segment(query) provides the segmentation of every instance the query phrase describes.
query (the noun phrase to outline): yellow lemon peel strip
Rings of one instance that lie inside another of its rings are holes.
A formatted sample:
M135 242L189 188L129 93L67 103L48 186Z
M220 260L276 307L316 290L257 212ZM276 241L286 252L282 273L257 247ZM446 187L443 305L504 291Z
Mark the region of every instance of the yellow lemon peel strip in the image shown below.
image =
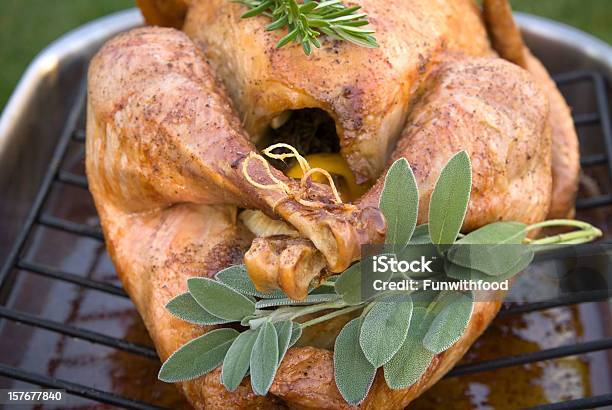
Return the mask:
M267 157L283 161L289 158L295 158L300 166L303 175L300 181L300 192L296 193L292 191L290 187L274 176L268 163L263 156L251 152L247 158L243 161L242 168L242 172L249 183L256 187L263 189L273 189L282 191L289 197L293 198L299 203L305 206L315 208L320 208L324 206L322 202L308 200L301 197L306 190L306 182L315 174L322 174L327 178L334 196L334 201L338 204L343 204L342 200L332 177L328 171L322 168L311 168L307 160L291 145L284 143L278 143L268 147L262 151ZM264 165L267 175L275 183L271 184L262 184L254 180L248 173L248 165L252 159L256 159ZM279 154L271 152L278 148L284 148L289 150L290 152ZM278 204L288 198L282 198L273 205L273 211Z
M254 186L258 188L265 189L272 189L281 190L288 194L291 192L290 188L284 183L275 177L271 171L269 163L260 155L251 152L247 158L243 161L242 168L243 173L248 182ZM264 166L266 170L267 175L275 184L262 184L252 179L248 172L248 165L252 159L256 159L261 162Z
M314 174L318 173L324 175L327 179L334 195L336 203L342 204L342 200L336 187L333 179L330 173L326 170L322 168L313 168L304 173L300 183L302 189L306 189L306 183L310 177Z

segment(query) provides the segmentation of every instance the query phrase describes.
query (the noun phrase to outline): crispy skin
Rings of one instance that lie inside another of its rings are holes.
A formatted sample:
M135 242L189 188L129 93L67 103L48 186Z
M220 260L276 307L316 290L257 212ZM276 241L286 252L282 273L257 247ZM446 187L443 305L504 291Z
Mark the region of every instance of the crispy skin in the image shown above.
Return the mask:
M127 290L139 309L162 357L166 357L183 343L206 330L186 324L170 317L163 307L170 298L183 291L188 276L209 275L240 258L252 239L235 223L235 206L202 206L196 202L215 204L225 195L240 198L230 183L221 186L230 192L211 191L217 174L204 175L197 164L210 164L210 159L195 155L181 157L185 147L180 136L190 128L176 128L190 111L186 103L171 92L177 88L183 98L190 89L182 83L184 69L193 79L202 67L194 66L188 41L174 31L158 29L141 29L111 41L93 61L90 76L87 154L87 169L90 186L100 214L110 252ZM517 182L510 178L516 170L494 167L506 159L487 162L487 158L497 152L491 151L491 144L518 149L513 155L518 155L526 145L539 157L542 173L551 168L547 163L546 105L539 89L531 83L526 73L500 60L481 59L470 62L449 55L449 62L434 73L427 84L429 91L415 109L412 127L408 127L398 147L397 154L407 156L415 166L424 195L428 195L433 178L447 157L460 148L472 150L478 188L478 172L487 173L500 185L481 186L502 196L501 202L510 200L502 195L508 187L522 187L523 199L540 196L518 171ZM246 379L236 393L225 392L219 383L218 370L200 379L182 385L186 395L196 408L269 408L283 403L296 408L341 408L346 406L333 381L332 352L312 347L290 349L267 398L254 396ZM479 302L463 339L437 358L419 383L404 391L389 391L380 375L363 408L401 408L449 370L494 316L499 304ZM208 122L219 125L201 135L216 143L235 127L229 107L220 103L222 92L209 84L206 92L197 95L211 106L216 103L214 112L198 111ZM480 207L476 194L469 218L476 224L503 212L497 207ZM523 204L531 213L517 217L527 221L545 214L548 204L528 199ZM155 81L156 70L169 65L156 61L169 49L173 51L172 69L162 69L163 80ZM173 136L174 145L163 145L165 156L150 156L160 152L150 141L159 141L167 135ZM527 160L518 164L522 172L537 177L539 169ZM343 322L337 321L322 329L325 335L335 335ZM427 155L417 156L433 145L438 149ZM500 76L509 80L502 84L494 80ZM226 176L220 168L215 168L220 177ZM208 74L202 70L199 75L206 80ZM159 86L168 91L160 96ZM367 197L376 198L376 189ZM157 101L168 102L169 109ZM538 186L547 184L544 177ZM128 66L129 72L119 71Z
M350 3L362 5L381 45L379 49L366 49L348 43L322 38L322 48L306 58L299 45L291 45L279 50L274 46L285 33L281 31L268 32L263 29L270 20L266 17L240 19L246 7L224 0L195 0L189 8L183 30L202 48L216 73L224 83L250 135L256 141L261 137L273 118L285 111L306 108L319 108L328 112L336 121L342 152L359 182L376 179L381 173L400 133L419 84L440 53L446 50L460 50L469 55L490 55L491 51L477 6L472 0L452 0L437 2L426 0L357 0Z
M570 108L543 65L525 48L526 69L537 79L548 95L550 106L549 122L552 136L552 173L553 179L551 208L546 219L573 218L575 214L575 201L579 185L580 171L580 157L578 137L574 125Z
M579 183L580 165L579 144L569 107L545 68L538 59L534 57L524 43L520 32L514 21L508 0L484 0L483 5L483 11L491 39L494 47L501 57L518 65L529 71L540 85L544 88L550 101L551 110L549 120L552 133L552 156L553 190L551 208L547 219L566 218L572 218L575 212L574 205Z
M516 25L513 18L510 6L507 0L483 0L483 13L484 19L491 41L493 47L502 57L522 67L526 66L525 54L523 52L524 45L521 34Z

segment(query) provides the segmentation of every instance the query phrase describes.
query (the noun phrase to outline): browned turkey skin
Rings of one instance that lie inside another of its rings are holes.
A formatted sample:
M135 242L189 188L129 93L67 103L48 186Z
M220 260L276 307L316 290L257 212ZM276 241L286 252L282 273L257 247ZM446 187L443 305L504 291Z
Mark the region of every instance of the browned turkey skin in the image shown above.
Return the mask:
M262 19L240 20L241 6L224 1L153 1L143 1L145 15L153 22L183 27L192 39L174 29L140 28L111 40L94 58L89 71L87 173L109 250L124 285L142 316L163 360L179 346L210 328L190 325L174 318L163 308L170 299L185 290L187 277L212 275L224 267L241 262L248 248L269 257L289 250L293 259L270 278L266 263L254 276L269 284L290 279L284 290L310 281L290 276L311 265L337 271L359 257L359 245L380 241L384 236L384 222L377 208L381 180L355 204L336 205L328 188L312 183L303 195L324 205L316 208L303 205L294 194L254 186L240 171L267 125L283 112L306 107L324 109L335 119L342 153L362 179L375 179L394 158L406 157L415 171L421 194L420 222L425 222L428 200L442 165L457 151L466 149L472 159L474 184L464 230L470 230L496 220L515 220L529 223L545 219L550 209L555 159L550 152L573 157L576 149L551 147L551 124L568 121L566 110L548 110L555 85L537 84L549 79L543 68L533 74L494 56L476 6L469 0L446 0L443 12L427 0L363 1L382 48L368 51L349 44L324 41L323 49L307 59L297 47L276 50L271 47L282 33L264 33ZM219 382L219 370L180 386L195 408L347 408L335 385L329 343L347 319L340 318L308 329L301 341L305 346L288 351L267 397L254 396L247 378L235 393L228 393ZM437 356L419 382L405 390L391 391L380 374L361 408L402 408L448 371L486 327L500 306L494 302L478 302L465 334L452 348ZM239 208L258 209L286 221L300 232L301 239L254 238L236 217ZM261 185L271 183L265 164L251 160L247 173ZM570 194L561 202L551 201L561 214L573 208ZM297 190L296 183L273 169L274 177ZM564 189L572 192L571 182Z

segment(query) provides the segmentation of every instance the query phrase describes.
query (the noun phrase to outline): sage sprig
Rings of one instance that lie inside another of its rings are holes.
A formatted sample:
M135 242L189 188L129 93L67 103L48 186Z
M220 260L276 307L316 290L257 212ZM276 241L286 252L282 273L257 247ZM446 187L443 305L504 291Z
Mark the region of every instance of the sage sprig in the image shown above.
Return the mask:
M360 315L346 324L336 339L334 349L334 377L339 391L349 404L358 405L367 395L377 371L382 367L385 381L391 389L407 389L421 378L435 356L450 348L461 338L469 324L475 303L473 293L450 290L436 292L429 290L386 291L370 295L363 292L362 262L357 262L341 274L327 279L302 301L292 300L278 290L266 293L258 291L249 278L244 266L232 266L217 273L215 279L193 278L188 280L188 292L177 296L166 305L169 312L178 318L197 325L223 325L229 323L242 326L242 331L226 328L213 330L185 344L166 360L159 373L160 380L171 382L198 378L222 364L221 383L233 392L249 373L254 393L261 395L267 394L285 354L299 339L304 329L349 313L361 311ZM379 204L388 224L387 244L398 257L408 261L424 254L438 256L434 278L445 281L478 280L496 282L509 279L527 267L538 249L530 245L554 246L587 242L601 236L601 231L587 223L567 220L546 221L530 225L514 222L495 222L465 235L460 233L468 206L471 187L471 167L468 155L462 151L453 156L441 172L430 199L428 224L417 225L419 197L416 180L406 159L397 160L387 172ZM574 231L537 239L529 239L527 235L531 231L552 226L574 227ZM422 279L417 273L410 278Z

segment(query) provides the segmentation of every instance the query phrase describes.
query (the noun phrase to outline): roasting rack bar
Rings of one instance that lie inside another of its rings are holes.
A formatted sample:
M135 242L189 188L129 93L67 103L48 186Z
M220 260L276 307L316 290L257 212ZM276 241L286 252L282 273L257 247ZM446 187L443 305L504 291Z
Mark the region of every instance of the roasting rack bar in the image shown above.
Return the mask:
M139 345L120 339L112 337L99 333L50 320L45 319L22 312L0 306L0 317L21 323L56 332L91 342L118 349L128 352L152 358L157 358L156 352L151 348Z
M27 260L28 239L37 225L80 237L84 237L99 241L104 240L100 227L73 222L45 214L44 209L55 183L66 184L79 189L87 189L86 177L62 169L61 165L70 144L81 144L85 142L85 131L78 125L85 105L85 85L82 80L78 85L80 90L78 99L70 111L45 175L21 230L16 237L11 249L0 270L0 293L6 301L13 290L14 280L22 271L122 298L127 296L124 290L116 285L66 272L56 267ZM602 139L603 152L581 157L583 167L606 166L608 174L612 180L612 132L607 98L608 90L606 80L599 72L592 70L577 70L558 75L554 78L560 86L593 87L595 98L596 111L573 115L578 131L585 127L597 127ZM156 353L152 348L100 333L19 311L0 304L0 320L6 320L72 337L86 342L105 346L149 358L156 358ZM161 409L153 405L77 383L14 367L0 362L0 376L47 388L64 389L72 395L119 407L133 409ZM612 350L612 338L597 340L542 350L540 351L457 366L447 377L459 377L469 374L493 370L574 355L586 354L591 352ZM582 303L606 300L609 296L607 290L583 295L574 295L552 301L511 306L501 310L500 315L513 315ZM612 392L606 394L555 403L536 407L542 410L569 410L601 407L612 404ZM612 193L603 193L599 196L578 199L577 209L589 209L612 205Z
M580 343L548 349L546 349L534 352L484 361L475 363L456 366L453 370L446 375L446 377L455 377L468 374L493 370L541 361L587 353L604 350L612 349L612 338L605 339L589 342Z
M58 181L78 187L88 189L88 183L86 177L80 175L76 175L72 173L65 171L60 171L58 175ZM600 158L592 159L596 161ZM605 157L602 162L605 163ZM596 163L601 163L600 161Z
M110 284L94 280L78 275L72 274L67 272L63 272L55 268L40 264L21 260L15 265L19 269L28 271L39 275L72 283L90 289L94 289L118 296L125 297L129 297L122 288L113 284Z
M597 396L574 400L570 400L562 402L551 404L533 407L527 410L567 410L590 409L602 408L606 406L612 405L612 394L605 394Z

